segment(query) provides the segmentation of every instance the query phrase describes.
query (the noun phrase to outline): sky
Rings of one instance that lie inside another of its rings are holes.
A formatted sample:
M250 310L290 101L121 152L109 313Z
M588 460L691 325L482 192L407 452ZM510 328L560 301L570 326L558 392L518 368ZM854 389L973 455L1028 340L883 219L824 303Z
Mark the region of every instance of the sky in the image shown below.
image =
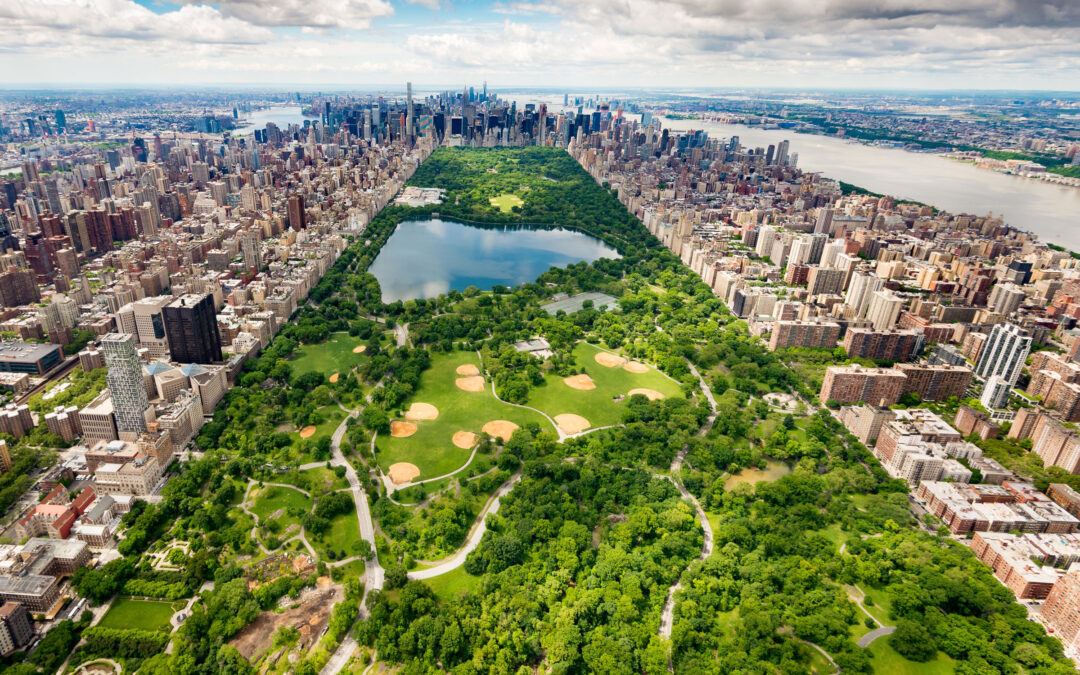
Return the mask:
M409 79L419 87L455 87L487 81L494 87L611 88L736 87L1080 90L1080 0L222 0L206 3L195 0L0 0L0 85L256 85L397 86Z

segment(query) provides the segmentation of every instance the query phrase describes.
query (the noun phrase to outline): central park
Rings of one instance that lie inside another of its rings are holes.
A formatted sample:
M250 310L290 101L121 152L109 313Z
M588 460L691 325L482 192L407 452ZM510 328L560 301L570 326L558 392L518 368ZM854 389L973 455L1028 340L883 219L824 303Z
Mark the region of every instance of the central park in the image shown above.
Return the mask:
M531 147L516 149L439 148L418 168L408 184L445 190L443 204L386 207L344 252L273 342L251 362L196 441L203 454L168 484L160 504L142 503L124 518L123 558L73 576L78 593L97 602L119 597L82 651L89 660L126 635L142 638L121 663L146 673L199 672L190 665L209 662L233 672L318 673L344 644L349 672L361 673L375 661L398 672L744 673L1059 673L1061 652L965 546L915 524L902 481L891 480L871 453L826 412L807 402L808 383L732 316L707 286L562 149ZM400 225L439 220L478 230L477 239L546 232L588 246L588 255L565 247L526 283L490 281L507 270L446 273L425 291L390 297L372 266Z

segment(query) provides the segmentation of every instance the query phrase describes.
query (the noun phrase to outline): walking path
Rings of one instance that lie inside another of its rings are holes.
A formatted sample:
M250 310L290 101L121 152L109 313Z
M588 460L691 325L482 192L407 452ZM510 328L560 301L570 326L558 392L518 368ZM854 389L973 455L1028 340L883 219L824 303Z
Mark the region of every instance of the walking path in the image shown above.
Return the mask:
M498 511L502 497L509 493L517 482L521 479L521 472L518 471L496 491L475 523L464 545L453 555L432 567L407 573L409 579L419 580L432 578L449 572L463 565L469 553L476 549L486 531L486 521L488 516Z
M368 611L366 607L367 596L373 590L382 590L385 573L378 560L374 526L370 510L368 498L352 465L345 459L340 447L341 441L347 429L348 420L357 415L357 411L350 411L349 415L343 420L333 434L331 444L332 455L331 464L335 466L345 466L346 476L354 499L361 537L369 543L373 558L365 562L364 593L359 605L358 618L366 618ZM340 672L348 662L357 647L357 642L350 636L346 636L339 645L320 673L320 675L333 675Z
M892 634L896 630L896 626L882 626L869 632L857 641L857 645L860 647L867 647L878 638L883 636Z

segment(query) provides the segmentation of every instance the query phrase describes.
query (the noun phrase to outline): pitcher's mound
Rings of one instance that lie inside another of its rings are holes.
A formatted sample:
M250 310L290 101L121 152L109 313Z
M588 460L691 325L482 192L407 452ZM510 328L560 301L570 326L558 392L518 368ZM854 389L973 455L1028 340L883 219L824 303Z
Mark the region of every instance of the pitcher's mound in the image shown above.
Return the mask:
M626 359L607 352L598 352L594 357L597 363L608 368L623 366L626 364Z
M645 395L650 401L653 401L665 398L664 394L655 390L646 388L635 388L628 391L628 396L639 394Z
M366 349L366 345L361 345L354 347L352 351L357 354L362 353L367 350Z
M483 426L482 431L494 437L501 438L504 442L509 440L516 429L518 429L518 425L506 420L497 420L488 423Z
M479 375L479 370L477 366L473 364L465 364L457 367L456 372L458 375L467 376L474 376Z
M625 364L623 368L629 372L634 373L641 374L649 371L649 367L642 363L634 361L632 361Z
M478 375L476 376L470 376L456 379L456 386L460 389L469 392L482 392L484 388L484 378Z
M590 428L590 422L584 417L574 414L561 414L554 417L554 418L560 430L565 434L575 434Z
M572 388L580 390L592 390L596 388L596 386L592 379L586 374L581 374L564 378L564 383Z
M474 433L466 431L459 431L454 433L452 440L453 444L458 448L467 449L471 448L475 444L476 436Z
M331 383L337 383L339 380L339 373L335 373L330 376L329 381Z
M405 414L405 418L412 421L423 420L433 420L437 418L439 414L438 408L430 404L417 402L412 404Z
M299 434L301 439L306 439L312 436L316 433L317 429L315 426L307 426L301 430Z
M408 437L416 433L417 429L416 425L410 422L392 421L390 424L390 432L392 437L399 438Z
M398 485L409 483L420 475L420 471L418 467L413 464L404 462L392 464L389 468L389 476L392 482Z

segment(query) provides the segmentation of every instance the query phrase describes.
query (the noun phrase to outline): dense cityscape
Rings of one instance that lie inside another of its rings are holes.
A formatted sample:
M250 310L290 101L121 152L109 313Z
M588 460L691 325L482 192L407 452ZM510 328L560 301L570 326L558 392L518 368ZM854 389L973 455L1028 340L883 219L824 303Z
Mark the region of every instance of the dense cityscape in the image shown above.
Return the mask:
M1059 68L973 47L1010 87L956 88L966 66L919 69L888 40L898 79L931 76L937 89L828 87L841 71L863 85L882 75L858 46L893 26L959 25L994 45L1008 25L1042 45L1080 21L1070 4L1048 0L1041 14L1003 6L943 11L825 3L818 13L786 1L792 56L821 47L829 75L794 87L767 64L777 36L735 3L637 2L611 8L502 3L463 10L458 2L269 4L67 3L55 20L34 0L0 9L0 64L21 64L0 81L0 672L10 675L636 673L1067 675L1080 663L1080 107L1076 92L1021 90L1025 77L1069 87ZM720 85L696 70L702 44L676 35L629 79L609 78L666 34L659 18L739 44L729 20L761 38L743 64L761 86ZM400 72L375 61L311 68L317 40L347 52L371 26L391 37L403 26L452 29L452 38L410 33ZM549 51L568 73L563 86L520 65L555 24L571 39L570 20L596 23L596 43ZM453 66L469 84L318 85L322 76L421 72L442 83ZM142 42L152 78L84 75L104 62L120 69ZM230 58L257 83L210 76L206 86L175 81ZM86 64L52 50L50 30L84 35ZM276 78L250 64L277 38L281 52ZM855 56L820 46L835 20ZM467 29L454 12L501 23L502 45L485 22ZM302 85L283 79L294 67L311 71ZM570 85L587 75L610 86ZM438 56L430 71L412 57ZM939 34L931 47L956 54ZM70 77L43 71L67 63Z

